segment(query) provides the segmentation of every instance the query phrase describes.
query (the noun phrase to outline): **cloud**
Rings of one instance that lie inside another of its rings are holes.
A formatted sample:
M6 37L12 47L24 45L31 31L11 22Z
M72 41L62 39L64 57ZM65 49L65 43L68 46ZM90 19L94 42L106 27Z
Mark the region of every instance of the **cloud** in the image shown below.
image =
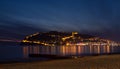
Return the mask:
M48 0L32 1L34 0L26 1L27 0L23 1L24 0L16 1L13 0L9 1L1 0L0 3L0 30L12 32L20 34L29 34L34 32L35 31L47 31L53 30L64 31L77 31L82 32L99 33L97 34L104 33L111 33L106 35L105 36L116 33L119 34L118 32L120 32L119 28L120 24L119 21L120 23L119 17L120 19L120 5L120 1L116 0L91 0L59 0L61 1L55 0ZM116 38L117 35L112 35ZM23 32L25 33L22 33Z

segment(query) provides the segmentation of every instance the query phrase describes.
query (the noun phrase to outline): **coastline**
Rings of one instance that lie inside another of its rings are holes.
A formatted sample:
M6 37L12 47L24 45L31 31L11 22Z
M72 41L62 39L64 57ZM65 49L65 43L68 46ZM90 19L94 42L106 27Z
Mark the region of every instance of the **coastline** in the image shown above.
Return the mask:
M0 64L0 69L120 69L120 54L114 54L112 55L108 55L92 56L87 56L78 58L64 59L61 60L61 59L54 60L40 61L29 62L25 63L27 62L22 62L7 64Z

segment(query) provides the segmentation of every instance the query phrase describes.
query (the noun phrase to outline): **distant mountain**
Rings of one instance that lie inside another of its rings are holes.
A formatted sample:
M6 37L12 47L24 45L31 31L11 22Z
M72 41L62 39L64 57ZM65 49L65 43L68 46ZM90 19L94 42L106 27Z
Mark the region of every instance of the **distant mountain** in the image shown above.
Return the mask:
M109 40L103 39L100 38L95 36L84 34L79 34L78 32L74 32L68 33L69 32L64 32L50 31L51 32L46 32L42 33L38 32L34 34L26 36L22 42L22 44L37 44L50 46L61 45L70 45L77 44L75 45L81 44L83 45L88 44L92 44L90 43L95 44L107 44L114 43L114 42Z

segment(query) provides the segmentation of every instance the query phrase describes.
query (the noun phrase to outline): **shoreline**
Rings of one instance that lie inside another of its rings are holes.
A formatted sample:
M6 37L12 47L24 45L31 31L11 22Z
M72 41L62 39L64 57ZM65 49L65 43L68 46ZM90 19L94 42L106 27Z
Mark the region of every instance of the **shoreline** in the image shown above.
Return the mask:
M113 55L120 55L120 53L110 53L106 54L107 53L103 54L95 54L84 56L67 56L69 57L65 56L61 56L53 57L57 55L47 55L47 58L46 55L41 57L40 58L41 54L39 57L39 53L37 57L35 53L35 56L33 56L30 58L24 58L11 60L5 61L0 61L0 64L10 64L14 63L12 64L17 63L25 63L38 62L50 61L54 60L58 60L71 59L80 58L89 57L102 56L107 55L105 56L109 55L107 56L111 55L115 56ZM34 55L34 54L33 53L33 55Z
M5 69L23 69L21 68L28 69L57 69L55 68L60 69L120 69L120 54L111 54L113 55L109 55L93 56L87 56L78 58L64 59L60 60L62 59L53 60L41 61L27 62L28 63L21 62L9 64L0 64L0 68Z

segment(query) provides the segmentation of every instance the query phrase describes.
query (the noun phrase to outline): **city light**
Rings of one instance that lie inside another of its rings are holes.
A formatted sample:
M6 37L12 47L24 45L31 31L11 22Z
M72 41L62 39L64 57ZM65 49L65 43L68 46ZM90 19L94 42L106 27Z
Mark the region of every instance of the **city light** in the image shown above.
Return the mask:
M28 39L37 35L39 35L39 33L37 33L33 34L25 37L27 38L22 41L24 43L29 43L33 44L31 43L36 44L47 46L51 46L62 45L69 46L76 45L77 47L77 45L81 46L92 45L102 45L115 46L119 46L120 44L110 40L105 39L101 39L98 37L88 38L84 39L79 36L75 36L79 33L77 32L72 32L71 35L67 36L69 35L64 36L64 37L59 35L51 34L49 34L50 37L58 39L56 40L52 40L52 39L49 41L42 41L36 40L38 41L32 40L30 40ZM55 37L58 36L60 37Z

